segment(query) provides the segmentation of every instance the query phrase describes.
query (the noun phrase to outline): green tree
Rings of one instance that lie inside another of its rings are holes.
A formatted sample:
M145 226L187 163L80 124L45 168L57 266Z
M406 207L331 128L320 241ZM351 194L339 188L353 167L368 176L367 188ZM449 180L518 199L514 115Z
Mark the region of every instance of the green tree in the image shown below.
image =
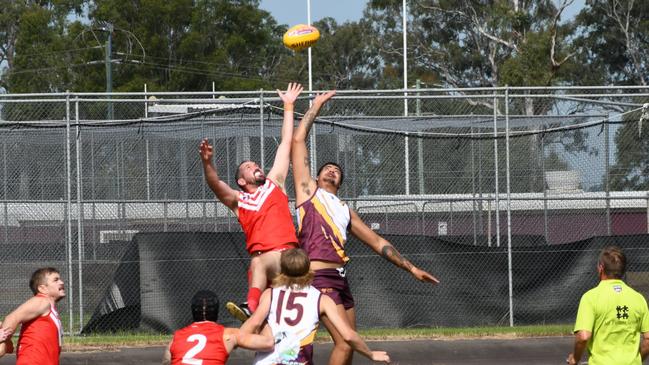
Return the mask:
M497 0L486 1L468 0L457 1L442 0L426 0L408 3L408 29L409 59L416 73L409 73L409 77L438 79L442 87L477 87L509 85L514 86L549 85L554 83L560 68L573 57L567 42L571 27L570 22L564 25L559 22L565 9L574 0L562 0L557 7L551 0L521 1ZM385 62L385 69L400 68L402 54L401 1L393 0L371 0L364 16L372 22L377 37L375 46ZM533 69L536 73L525 72Z
M580 84L649 85L649 67L646 61L649 57L647 47L649 43L649 5L648 1L626 0L587 0L584 7L577 17L577 25L581 31L575 41L575 46L578 50L578 60L584 70ZM608 128L615 129L615 159L608 175L603 177L604 185L607 177L611 190L627 190L640 191L649 189L649 182L647 178L649 171L649 138L645 130L647 119L641 120L640 113L632 113L623 116L623 124L618 128L614 125ZM646 97L628 97L628 102L641 104L649 101ZM606 109L622 112L626 109L617 105L605 105Z
M273 69L284 51L280 39L283 30L267 12L259 9L257 0L228 1L224 0L185 0L133 2L127 4L118 0L99 0L94 2L90 12L90 20L103 20L113 23L116 29L130 36L122 37L116 36L116 50L121 49L121 63L117 66L116 81L117 89L142 89L141 81L147 81L155 89L182 91L210 90L214 81L218 90L250 90L269 86ZM141 55L134 52L126 57L124 50L131 50L132 38L137 39L144 49Z
M1 5L0 20L0 64L4 63L5 67L0 79L0 84L11 92L33 92L40 91L45 92L60 91L67 80L60 70L76 66L67 62L67 53L66 28L69 22L68 16L75 13L81 13L83 0L58 1L7 1L3 0Z
M577 17L579 35L575 40L575 47L579 50L578 57L579 63L583 68L582 78L574 82L582 85L603 84L630 85L646 85L649 80L649 66L646 61L649 57L649 2L633 0L587 0L585 6Z

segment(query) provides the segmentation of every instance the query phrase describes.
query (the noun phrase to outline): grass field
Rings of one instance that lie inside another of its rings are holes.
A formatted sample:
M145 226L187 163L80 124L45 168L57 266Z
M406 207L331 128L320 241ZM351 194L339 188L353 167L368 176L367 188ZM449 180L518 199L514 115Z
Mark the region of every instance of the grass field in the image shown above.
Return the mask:
M362 329L358 331L363 338L369 341L390 340L426 339L437 339L444 340L478 338L510 338L572 335L572 325L538 325L536 326L499 327L436 328L390 329ZM111 335L66 336L64 340L64 350L71 351L98 348L161 346L166 345L171 339L170 335L138 333L119 333ZM331 341L328 333L323 329L318 333L317 341L324 342Z

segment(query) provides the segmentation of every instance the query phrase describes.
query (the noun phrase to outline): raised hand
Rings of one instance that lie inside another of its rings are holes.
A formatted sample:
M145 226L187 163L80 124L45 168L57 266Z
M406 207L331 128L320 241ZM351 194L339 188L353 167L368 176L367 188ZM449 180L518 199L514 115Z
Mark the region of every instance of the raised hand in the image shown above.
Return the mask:
M336 90L332 90L321 94L317 94L313 101L313 103L318 105L320 106L327 102L330 99L336 94Z
M293 104L296 100L303 89L302 85L298 83L289 83L286 91L284 92L277 90L279 96L285 104Z
M203 162L211 162L213 154L213 149L212 145L210 145L207 138L206 138L201 141L201 142L199 146L199 154Z
M387 363L389 364L390 363L390 359L388 354L384 351L372 351L372 361L377 362Z
M434 284L438 284L439 280L429 273L420 269L416 267L413 267L411 271L412 275L420 281L433 283Z

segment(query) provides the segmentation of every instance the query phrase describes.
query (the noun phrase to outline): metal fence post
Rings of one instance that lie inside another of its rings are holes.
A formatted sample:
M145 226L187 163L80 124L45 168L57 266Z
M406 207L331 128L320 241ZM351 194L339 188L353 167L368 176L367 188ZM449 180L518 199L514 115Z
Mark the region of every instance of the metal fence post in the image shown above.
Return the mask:
M609 119L607 118L604 125L604 135L605 141L604 145L605 153L605 191L606 201L605 199L606 207L606 219L607 235L610 236L612 232L611 231L611 223L610 200L610 182L609 175L610 171L609 140Z
M505 122L506 144L506 171L507 217L507 228L508 260L508 275L509 297L509 304L510 312L509 319L510 327L514 327L513 292L513 277L511 237L511 200L510 169L510 141L509 118L509 87L506 87L505 92Z
M548 214L547 185L545 167L545 136L546 135L542 134L540 139L541 143L541 154L542 170L543 198L544 196L543 205L544 227L544 235L546 244L550 244L549 235L549 218Z
M423 151L423 140L421 134L422 133L418 133L417 145L417 149L418 179L419 186L418 193L422 195L425 194L424 174ZM421 117L421 103L420 94L418 91L416 102L416 113L417 117ZM420 90L421 83L420 79L416 79L416 88Z
M263 89L260 89L259 107L260 113L260 149L261 169L265 172L265 161L264 140L264 133L265 135L264 126L264 93Z
M68 329L70 334L73 335L73 314L74 294L72 260L72 224L71 209L72 205L71 198L71 186L72 182L71 173L71 153L70 149L71 145L70 134L70 95L69 91L66 91L65 101L66 105L66 213L63 218L67 220L66 225L67 263L68 269L67 277L69 290L68 300L69 318L69 325Z
M493 126L494 130L493 132L494 138L494 160L495 194L495 219L496 227L495 231L496 235L496 247L500 247L500 231L499 188L498 158L498 132L497 128L498 110L498 95L497 90L494 90Z
M7 183L7 148L6 143L7 142L3 141L3 196L4 202L3 201L4 214L4 244L8 243L8 232L9 228L8 213L8 208Z
M410 195L410 181L409 174L410 170L409 161L409 135L406 131L404 139L404 159L405 191L405 195ZM404 93L404 117L408 117L407 93ZM404 79L404 84L406 82Z
M147 201L150 200L150 184L151 180L150 175L150 162L149 143L149 139L145 137L145 148L146 170L146 191ZM144 116L146 120L148 117L148 112L147 89L147 84L144 84Z
M79 332L83 327L83 319L84 315L83 306L83 270L84 248L83 225L84 211L83 207L82 168L81 153L82 145L80 133L79 118L79 102L78 95L75 99L76 140L76 161L77 205L77 213L78 217L77 222L77 233L78 255L78 285L79 295L78 299L79 313Z

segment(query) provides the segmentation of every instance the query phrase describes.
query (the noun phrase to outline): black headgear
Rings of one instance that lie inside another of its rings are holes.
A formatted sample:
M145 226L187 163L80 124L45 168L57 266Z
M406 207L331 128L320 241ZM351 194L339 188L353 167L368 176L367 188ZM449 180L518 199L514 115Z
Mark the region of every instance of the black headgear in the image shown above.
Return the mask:
M216 322L218 318L219 302L217 295L213 292L208 290L200 290L193 296L191 304L192 315L194 321L211 321Z

